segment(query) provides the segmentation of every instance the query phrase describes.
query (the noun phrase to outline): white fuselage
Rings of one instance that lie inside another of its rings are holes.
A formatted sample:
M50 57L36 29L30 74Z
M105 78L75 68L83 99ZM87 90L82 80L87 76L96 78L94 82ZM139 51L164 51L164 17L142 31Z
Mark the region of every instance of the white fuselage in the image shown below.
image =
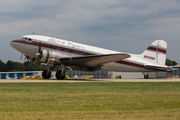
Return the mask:
M58 53L59 54L63 57L86 56L91 55L111 54L123 53L111 50L105 49L87 45L69 41L55 38L51 37L36 35L26 35L22 37L23 39L19 40L15 40L10 43L13 48L27 56L34 57L35 57L37 52L38 52L39 47L39 43L41 40L41 49L44 50L51 50ZM146 64L151 64L151 62L141 58L140 55L132 54L129 55L132 57L125 59L121 60L103 65L102 67L101 65L102 70L109 71L131 72L148 72L155 71L157 70L151 69L149 69L144 66ZM24 38L30 38L30 40L29 41L24 39Z

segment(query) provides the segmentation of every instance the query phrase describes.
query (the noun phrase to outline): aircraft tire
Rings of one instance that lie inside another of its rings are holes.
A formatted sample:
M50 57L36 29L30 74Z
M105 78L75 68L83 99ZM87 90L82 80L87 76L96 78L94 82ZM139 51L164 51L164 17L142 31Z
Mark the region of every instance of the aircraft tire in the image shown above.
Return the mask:
M147 73L145 76L144 74L144 79L148 79L149 77L149 75Z
M65 74L64 71L62 75L61 70L58 70L56 73L56 78L59 80L63 80L65 78Z
M42 77L45 79L49 79L51 77L51 73L50 71L47 75L47 70L44 70L42 73Z

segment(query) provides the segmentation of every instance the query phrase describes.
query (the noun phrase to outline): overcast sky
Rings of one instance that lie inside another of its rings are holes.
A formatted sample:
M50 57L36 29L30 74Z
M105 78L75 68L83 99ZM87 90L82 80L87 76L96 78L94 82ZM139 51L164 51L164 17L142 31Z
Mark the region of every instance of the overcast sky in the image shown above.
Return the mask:
M72 41L77 42L83 42L86 44L118 51L122 52L135 53L141 53L155 40L159 38L165 40L168 44L167 54L167 58L175 61L178 63L180 63L180 15L180 0L12 0L14 1L6 0L1 0L0 3L0 58L3 62L7 62L9 60L23 62L23 60L20 60L21 54L15 50L9 45L10 41L21 38L21 36L33 33L43 35L62 38L63 39Z

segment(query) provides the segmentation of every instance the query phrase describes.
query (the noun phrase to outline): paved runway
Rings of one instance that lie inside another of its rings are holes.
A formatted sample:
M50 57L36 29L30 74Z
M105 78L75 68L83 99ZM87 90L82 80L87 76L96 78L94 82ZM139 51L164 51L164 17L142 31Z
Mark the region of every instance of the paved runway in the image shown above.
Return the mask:
M45 82L49 83L53 82L51 83L58 82L180 82L180 78L172 78L168 79L167 78L163 79L80 79L64 80L57 80L53 79L47 80L43 79L39 80L41 79L33 79L31 80L27 79L29 80L21 79L0 79L0 83L28 83L37 82L35 83L39 82L37 83Z

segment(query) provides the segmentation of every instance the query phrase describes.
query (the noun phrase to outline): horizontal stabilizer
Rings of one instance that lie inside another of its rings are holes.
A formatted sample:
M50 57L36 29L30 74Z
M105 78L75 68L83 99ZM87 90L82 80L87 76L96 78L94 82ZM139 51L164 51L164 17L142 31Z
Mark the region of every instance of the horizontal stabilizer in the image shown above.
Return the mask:
M168 71L173 70L169 67L167 66L163 66L149 65L145 65L146 68L154 69L162 71Z
M107 54L99 55L87 56L71 57L60 58L60 62L67 66L77 66L90 67L94 67L96 66L105 64L119 60L126 59L124 58L129 58L130 56L129 54L123 53L120 53L116 54Z

